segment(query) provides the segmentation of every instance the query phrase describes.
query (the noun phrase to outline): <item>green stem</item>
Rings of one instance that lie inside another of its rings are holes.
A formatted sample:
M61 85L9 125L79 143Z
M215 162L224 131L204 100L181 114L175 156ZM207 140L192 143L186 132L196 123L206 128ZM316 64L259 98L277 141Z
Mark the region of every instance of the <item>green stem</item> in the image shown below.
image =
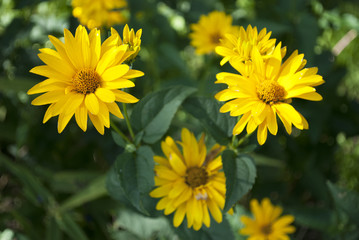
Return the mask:
M124 115L125 119L130 135L133 141L135 138L135 136L131 125L129 119L127 111L127 107L125 103L122 103L123 107Z
M126 142L131 143L132 143L128 137L115 125L113 121L111 121L111 124L110 124L114 131L120 135Z
M250 137L252 133L248 134L247 132L246 135L238 141L237 146L236 144L236 148L237 148Z

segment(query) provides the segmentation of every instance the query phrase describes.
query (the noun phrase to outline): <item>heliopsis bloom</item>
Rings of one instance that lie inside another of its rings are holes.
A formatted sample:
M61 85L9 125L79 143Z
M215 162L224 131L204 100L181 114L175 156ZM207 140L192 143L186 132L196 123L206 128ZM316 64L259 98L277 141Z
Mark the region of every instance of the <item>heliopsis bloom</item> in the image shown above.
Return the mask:
M226 15L224 12L214 11L206 15L201 15L199 22L190 26L193 32L191 32L189 36L191 39L191 45L195 47L196 54L205 54L213 52L216 46L221 45L221 39L223 39L226 33L234 33L238 32L238 27L232 25L232 18L230 15Z
M204 134L198 142L193 134L184 128L181 133L182 141L177 143L182 147L182 152L171 137L167 137L162 143L162 150L166 157L154 156L156 164L155 169L156 174L155 179L156 188L149 195L155 198L161 198L156 207L157 210L164 210L166 216L174 212L173 224L176 228L183 222L185 215L187 219L187 227L195 230L199 230L203 224L209 228L210 222L209 210L212 216L218 223L222 221L222 212L225 202L225 176L222 170L222 160L219 154L225 148L216 144L206 156L207 152L204 140Z
M118 33L114 28L111 28L111 35L113 35L118 36L118 40L117 45L128 45L128 50L131 54L128 56L126 61L130 63L133 61L138 54L140 50L141 45L141 41L142 29L139 29L135 34L134 29L129 30L129 28L127 24L126 24L123 30L123 38L122 40Z
M99 30L94 29L88 34L84 26L79 26L74 37L69 30L65 29L64 34L65 43L52 36L48 36L57 50L47 48L41 49L38 55L45 65L35 67L29 71L48 78L28 90L28 94L45 93L31 101L33 105L45 105L50 104L44 116L43 124L51 118L58 115L58 132L61 133L74 114L77 123L82 130L86 132L88 116L99 133L104 134L104 126L110 128L109 112L120 118L124 118L116 102L130 103L134 103L139 100L131 95L119 89L134 87L135 85L130 79L142 76L143 72L131 69L128 65L123 63L126 59L127 45L109 47L111 41L117 41L116 36L109 37L101 46L101 38Z
M73 16L79 19L79 21L82 25L86 25L90 29L97 28L103 26L111 26L115 24L122 24L127 22L127 18L125 10L123 9L127 7L127 0L72 0Z
M277 206L273 206L268 198L262 200L260 205L256 199L251 200L250 205L251 211L253 215L254 219L247 216L241 216L241 220L245 227L240 230L240 234L247 235L251 236L247 240L287 240L291 239L287 236L295 231L295 227L290 225L294 221L294 217L291 215L280 216L282 213L282 208Z
M271 32L267 32L266 28L262 29L258 34L257 28L249 25L246 30L242 27L240 27L239 34L237 35L230 33L225 34L222 46L217 46L215 49L216 53L224 57L220 63L222 65L229 61L238 61L244 63L250 62L252 58L251 54L252 52L252 48L256 46L259 52L264 58L268 58L273 51L275 46L276 39L270 39Z
M299 129L308 129L308 124L306 120L290 103L293 98L299 98L307 100L316 101L322 100L322 96L316 92L314 87L324 83L322 77L317 74L318 68L304 68L306 62L303 58L304 54L298 54L296 50L287 60L282 63L281 44L280 42L269 57L262 56L257 48L253 48L252 53L252 58L253 64L247 77L247 70L241 66L236 64L239 62L233 62L234 66L242 75L224 72L217 74L217 79L216 83L223 83L228 85L227 89L221 91L214 96L218 101L229 101L220 108L220 112L230 112L230 116L242 116L233 129L233 135L239 134L244 130L245 126L248 134L252 133L257 127L257 137L259 144L263 145L267 138L267 129L271 134L276 135L278 129L276 115L282 121L288 134L291 134L292 128L292 124Z

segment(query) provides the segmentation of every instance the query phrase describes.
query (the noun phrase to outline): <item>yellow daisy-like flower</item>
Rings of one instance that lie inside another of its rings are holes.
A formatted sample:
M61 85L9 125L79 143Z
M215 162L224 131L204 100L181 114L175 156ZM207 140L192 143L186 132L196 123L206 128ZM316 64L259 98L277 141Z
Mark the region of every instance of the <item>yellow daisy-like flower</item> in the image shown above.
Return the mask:
M139 29L135 34L134 29L130 30L127 24L126 24L123 30L123 38L122 40L118 33L114 28L111 28L111 34L117 36L118 36L118 40L117 45L128 45L128 52L130 52L129 56L128 56L126 61L130 63L135 59L138 54L140 50L141 45L141 41L142 29Z
M251 133L258 128L257 133L257 137L259 144L263 145L267 138L267 128L271 134L276 135L278 129L276 115L282 121L288 134L291 134L292 128L292 124L299 129L308 129L308 124L306 120L295 108L290 105L292 98L300 98L313 101L318 101L322 100L322 96L316 92L315 86L325 83L321 76L316 74L318 70L317 68L304 68L306 62L303 58L304 54L298 54L296 50L284 63L282 63L281 44L280 42L269 57L262 56L257 48L253 48L252 53L252 66L249 72L237 61L232 64L242 75L223 72L218 74L216 83L223 83L228 85L228 88L216 94L215 98L220 101L229 101L221 107L220 112L230 112L231 116L242 116L232 131L234 135L240 134L246 126L247 133Z
M240 27L239 34L237 35L230 33L225 34L224 42L223 46L217 46L215 49L216 53L224 57L220 63L222 65L229 61L233 61L246 62L252 59L251 55L253 47L257 47L260 53L264 58L268 58L273 51L275 46L276 39L270 39L271 32L267 32L266 28L262 29L258 34L257 28L249 25L246 30L242 27Z
M32 94L45 93L32 101L32 105L43 105L50 104L44 116L43 123L47 121L52 117L59 115L58 122L58 132L61 133L74 114L77 123L83 131L87 131L87 117L89 116L97 131L104 135L104 126L110 127L109 112L120 118L124 118L116 102L130 103L134 103L139 100L131 95L119 89L134 87L135 85L130 79L143 76L143 72L130 69L129 66L123 63L126 59L127 45L122 45L118 47L110 47L112 41L117 41L116 36L109 37L101 46L101 38L99 30L94 29L88 34L84 26L79 26L74 37L69 30L65 29L64 34L65 43L52 36L48 36L57 50L46 48L40 49L39 58L47 65L37 66L30 70L30 72L49 78L31 88L27 94Z
M127 6L127 0L72 0L73 14L74 17L78 18L81 24L86 26L90 29L97 28L103 26L111 26L115 24L122 24L128 21L126 14L124 10Z
M202 15L198 23L196 24L191 24L191 28L193 32L189 35L191 42L190 44L195 47L196 54L205 54L210 53L214 51L215 47L222 44L221 41L224 37L226 33L234 33L238 32L238 26L232 26L232 18L230 15L226 15L224 12L214 11L206 15Z
M241 216L241 220L245 227L240 230L240 234L247 235L251 236L247 240L290 240L288 234L295 232L295 227L290 225L294 221L294 217L291 215L280 216L282 213L282 208L277 206L273 206L268 198L262 200L260 205L256 199L251 200L250 204L251 210L255 218L253 219L247 216Z
M220 171L222 168L222 159L218 154L225 149L217 144L211 149L208 155L204 141L204 134L198 142L193 134L184 128L181 133L182 137L182 142L178 142L182 148L182 152L171 137L167 137L162 143L162 150L166 157L156 156L154 158L155 162L159 164L155 166L155 185L158 187L150 193L150 197L161 198L156 207L157 210L164 210L166 216L174 212L173 224L176 228L181 224L186 216L188 229L193 226L193 230L199 230L203 224L208 227L210 226L210 218L208 210L210 211L212 216L218 223L222 221L222 212L225 202L225 192L226 192L224 171Z

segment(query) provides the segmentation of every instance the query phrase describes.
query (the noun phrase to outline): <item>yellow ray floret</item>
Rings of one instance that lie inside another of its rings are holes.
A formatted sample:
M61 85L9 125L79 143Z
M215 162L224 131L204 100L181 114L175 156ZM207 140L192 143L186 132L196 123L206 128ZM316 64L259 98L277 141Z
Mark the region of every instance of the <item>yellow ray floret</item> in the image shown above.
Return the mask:
M282 212L282 208L277 206L273 206L268 198L264 198L259 205L258 201L255 199L251 200L250 205L251 211L253 215L253 219L247 216L242 216L240 220L241 220L245 227L240 230L240 234L249 235L248 239L265 240L280 240L278 239L287 240L291 239L287 236L295 231L295 227L289 225L294 221L294 217L290 215L281 216Z
M177 145L171 137L166 138L161 145L165 157L159 156L153 157L156 163L155 170L156 174L155 179L156 188L149 195L155 198L161 198L157 204L156 209L163 210L166 215L170 214L174 212L173 224L176 228L182 223L186 216L187 222L187 227L198 231L203 225L210 227L210 212L214 220L218 222L222 222L222 212L225 202L225 177L222 168L222 161L220 153L225 148L216 144L208 154L204 141L204 134L198 142L193 134L188 130L184 128L181 135L182 139Z
M239 34L229 33L225 34L223 41L223 45L215 48L216 53L224 57L220 63L222 65L229 61L231 62L233 61L246 62L250 62L252 58L251 54L253 47L256 47L261 55L265 57L270 55L274 51L276 39L270 39L271 32L267 32L266 28L262 29L258 34L257 28L249 25L246 30L241 26L239 30Z
M32 101L32 105L45 105L50 104L45 114L43 122L47 122L50 118L58 115L58 132L61 133L66 126L74 114L76 122L83 131L87 131L87 124L88 116L97 130L104 135L104 126L110 128L109 112L120 118L124 118L116 102L130 103L134 103L139 100L131 95L118 89L128 88L136 85L128 79L136 78L144 75L142 71L130 69L129 65L123 64L126 59L127 45L115 46L104 48L101 44L100 31L95 29L88 34L86 30L83 26L79 26L74 37L66 28L64 31L65 43L52 36L48 36L57 50L45 48L40 50L39 58L46 64L44 65L35 67L29 71L48 78L28 90L28 95L33 94L44 93Z
M141 48L141 41L142 29L140 29L135 33L134 29L131 28L131 31L129 28L127 24L126 24L123 30L123 35L122 40L118 33L114 28L111 28L111 34L115 36L117 36L118 42L115 44L120 45L128 45L128 56L126 61L130 63L135 59L139 52Z
M197 54L205 54L209 53L214 52L215 47L221 45L221 39L223 39L226 33L231 33L235 34L239 32L239 28L236 26L232 26L232 18L230 15L226 15L224 12L214 11L206 15L202 15L200 18L198 23L190 25L192 31L189 36L191 40L190 44L194 47Z
M121 24L127 22L128 19L126 11L124 10L127 6L127 1L125 0L72 0L73 16L77 18L81 24L86 26L90 29L97 28L104 26L110 27L116 24Z
M270 56L262 56L256 46L252 51L252 62L249 69L244 69L237 65L238 61L232 63L240 74L236 74L223 72L218 74L216 83L223 83L228 85L228 88L216 94L215 98L220 101L229 101L221 107L220 112L230 112L230 116L240 116L240 119L235 126L233 130L234 135L240 134L246 126L247 133L251 133L257 129L257 137L259 144L263 145L267 138L267 129L271 134L276 135L278 129L276 115L282 121L287 132L291 135L292 125L299 129L308 129L308 124L305 118L290 104L292 98L301 98L306 100L317 101L323 100L321 95L317 93L315 87L325 82L320 75L317 75L317 68L304 68L306 61L303 59L304 55L300 54L296 51L282 64L282 58L281 43L279 43Z

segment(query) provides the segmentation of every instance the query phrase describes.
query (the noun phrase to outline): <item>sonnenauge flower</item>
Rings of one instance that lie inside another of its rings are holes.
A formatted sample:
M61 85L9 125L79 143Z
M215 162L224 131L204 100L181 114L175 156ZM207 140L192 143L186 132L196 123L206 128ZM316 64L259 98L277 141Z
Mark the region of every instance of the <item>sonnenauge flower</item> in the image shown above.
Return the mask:
M151 192L150 196L156 198L161 198L156 207L157 210L164 210L166 216L174 212L173 224L176 228L181 224L186 216L188 229L193 226L193 230L199 230L203 224L208 227L210 226L210 219L208 209L215 221L222 222L222 212L225 202L225 176L223 171L219 171L222 169L222 159L218 154L225 149L217 144L216 144L207 155L207 151L204 141L204 134L198 142L193 134L184 128L182 131L182 142L178 142L182 148L182 152L171 137L167 137L162 143L162 150L166 157L155 156L154 159L157 164L155 168L156 175L155 180L156 189Z
M128 45L128 50L131 54L127 57L126 62L130 63L135 59L138 54L140 50L141 45L141 41L142 29L139 29L135 34L134 29L129 30L129 28L127 24L126 24L123 30L123 38L122 40L118 33L114 28L111 28L111 35L113 35L117 36L118 42L116 43L118 46L123 45Z
M224 12L214 11L206 15L201 15L199 22L190 26L193 32L189 36L191 40L191 45L195 47L196 54L205 54L213 52L216 46L221 45L221 41L226 33L234 33L238 32L238 27L232 25L232 18L230 15L226 15Z
M116 36L109 38L101 45L100 31L95 29L88 34L84 26L79 26L74 37L69 30L65 29L64 32L65 43L52 36L48 36L57 50L53 50L48 48L40 49L39 58L47 65L37 66L30 70L30 72L49 78L31 88L27 94L32 94L45 93L32 101L32 105L43 105L50 104L45 114L43 121L44 123L52 117L59 115L58 122L58 132L61 133L74 114L76 121L79 126L83 131L87 131L87 117L89 116L97 131L104 135L104 126L110 127L109 112L120 118L124 118L116 102L130 103L134 103L139 100L131 95L119 89L134 87L135 85L130 79L143 76L143 72L130 69L129 66L123 63L128 55L127 51L128 45L115 46L111 46L111 41L118 41Z
M246 126L247 133L251 133L258 128L257 133L257 137L259 144L263 145L267 138L267 128L271 134L276 135L278 128L276 114L283 123L288 134L291 134L292 128L292 124L299 129L308 129L308 124L305 118L290 104L292 98L300 98L313 101L318 101L322 100L322 96L316 92L315 86L325 83L321 76L316 74L318 69L314 67L312 68L304 68L306 62L303 58L304 54L298 54L296 50L283 64L282 62L281 43L279 43L271 55L266 57L262 56L257 48L253 48L252 53L252 66L249 72L236 62L231 63L241 75L223 72L218 74L216 83L223 83L228 85L228 88L216 94L215 98L220 101L229 101L221 107L220 112L230 112L231 116L242 116L232 131L234 135L240 134Z
M260 205L256 199L251 200L250 205L252 214L253 212L254 219L247 216L241 216L241 220L245 227L240 230L240 234L249 235L248 240L290 240L288 234L295 232L295 227L289 225L294 221L294 217L291 215L280 216L282 213L282 208L277 206L273 206L268 198L262 200Z
M266 28L262 29L258 34L257 28L249 25L246 30L241 26L238 34L229 33L225 34L223 41L223 45L215 48L216 53L224 57L220 63L222 65L229 61L231 62L234 61L239 62L237 63L243 62L243 64L251 62L252 57L251 55L253 47L257 47L261 55L265 58L270 56L270 54L274 51L276 39L270 39L271 32L267 32Z
M127 18L126 14L124 10L127 6L127 0L72 0L73 14L74 17L78 18L81 24L86 26L90 29L106 26L108 27L117 24L121 24L127 22Z

